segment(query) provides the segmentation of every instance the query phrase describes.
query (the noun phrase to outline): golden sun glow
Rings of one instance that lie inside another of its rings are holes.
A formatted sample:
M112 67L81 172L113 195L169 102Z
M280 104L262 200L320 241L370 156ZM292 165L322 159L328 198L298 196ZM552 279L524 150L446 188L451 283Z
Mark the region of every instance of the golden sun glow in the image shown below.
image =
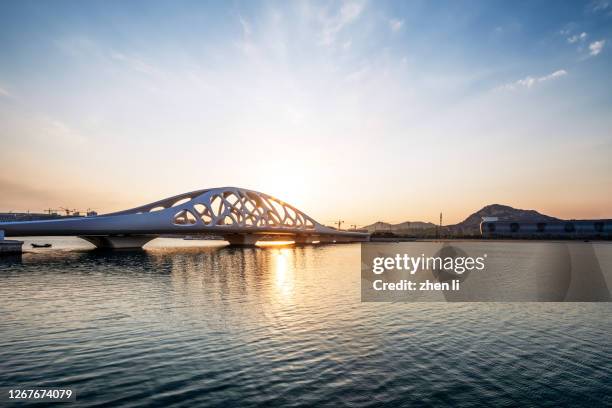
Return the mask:
M294 241L258 241L256 245L258 246L265 247L273 247L286 246L291 245L295 243Z
M317 176L312 169L302 165L285 160L281 160L262 164L258 172L258 187L259 191L263 191L288 203L299 208L304 205L312 194L311 185Z
M276 290L279 295L279 299L285 300L292 299L294 283L294 269L292 265L293 252L287 248L281 248L274 252L274 267Z

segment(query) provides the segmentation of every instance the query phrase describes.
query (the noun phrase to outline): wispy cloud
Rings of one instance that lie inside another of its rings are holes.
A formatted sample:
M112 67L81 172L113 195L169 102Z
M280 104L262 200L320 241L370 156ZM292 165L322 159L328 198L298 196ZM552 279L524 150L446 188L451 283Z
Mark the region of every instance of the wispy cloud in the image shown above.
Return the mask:
M321 36L321 43L324 45L329 46L334 44L338 33L344 28L358 19L365 7L364 2L344 2L337 14L330 16L322 12L321 19L323 23L323 28Z
M55 143L59 143L71 145L84 143L88 140L64 122L47 116L40 118L38 125L41 137L47 138Z
M552 79L554 79L567 75L567 71L562 69L563 70L558 70L546 76L538 78L538 81L541 82L546 81Z
M566 70L562 69L547 75L539 77L528 76L524 78L511 83L500 86L498 89L513 90L524 88L529 89L540 83L557 79L567 75L568 73Z
M389 25L390 29L394 32L398 32L402 27L404 22L405 21L396 19L392 19L389 21Z
M254 57L258 52L258 48L254 42L252 35L253 31L251 23L247 19L240 15L239 20L242 30L242 39L236 42L237 49L240 49L243 54L248 57Z
M250 36L252 32L251 27L248 21L241 16L239 18L240 23L242 27L244 37L246 37Z
M73 58L84 59L92 64L97 63L109 66L111 65L129 69L139 73L158 77L163 75L163 71L152 64L147 62L138 56L128 52L121 52L106 46L104 44L84 36L74 36L70 37L65 37L54 41L55 45L65 53Z
M591 2L587 8L589 11L594 12L608 12L612 9L610 0L596 0L592 2Z
M593 42L589 45L589 54L592 56L596 56L600 54L603 49L605 44L605 40L601 40Z
M576 43L580 41L585 41L588 36L589 35L585 32L581 32L583 33L573 35L567 38L568 43L572 44Z

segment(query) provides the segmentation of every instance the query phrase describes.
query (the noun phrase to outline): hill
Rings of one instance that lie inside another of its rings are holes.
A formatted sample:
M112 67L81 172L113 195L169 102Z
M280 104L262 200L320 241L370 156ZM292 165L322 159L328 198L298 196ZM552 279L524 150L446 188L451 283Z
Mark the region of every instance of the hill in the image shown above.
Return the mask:
M556 221L559 219L546 215L542 214L534 210L517 209L506 205L494 204L486 206L470 215L463 221L457 224L445 226L446 232L454 235L459 234L471 235L472 234L479 234L479 227L483 217L496 217L500 220L512 220L532 222L551 221Z
M364 227L362 228L365 229L370 233L377 232L392 232L398 234L404 234L418 232L436 227L436 225L428 222L412 221L403 222L398 224L392 224L380 221Z
M442 235L461 236L480 235L480 224L483 217L496 217L500 220L512 220L536 222L545 221L555 221L559 219L546 215L542 214L534 210L517 209L506 205L496 204L492 204L486 206L470 215L463 221L458 224L443 226L441 231ZM391 232L399 235L404 234L413 235L421 237L435 236L436 232L436 226L434 223L417 221L409 221L397 224L392 224L381 221L362 227L370 233L379 232Z

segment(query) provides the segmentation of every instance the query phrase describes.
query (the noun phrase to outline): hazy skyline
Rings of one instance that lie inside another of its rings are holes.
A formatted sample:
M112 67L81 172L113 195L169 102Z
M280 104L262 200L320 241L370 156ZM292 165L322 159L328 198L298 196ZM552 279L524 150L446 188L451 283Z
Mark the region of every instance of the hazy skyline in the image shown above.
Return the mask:
M497 203L533 209L562 218L612 218L612 81L611 70L612 1L587 2L362 2L108 2L0 2L0 159L4 170L0 176L0 211L36 211L63 206L105 212L127 208L191 190L230 185L266 192L294 205L324 224L340 218L351 224L416 220L436 222L441 210L447 224L458 222L486 204Z

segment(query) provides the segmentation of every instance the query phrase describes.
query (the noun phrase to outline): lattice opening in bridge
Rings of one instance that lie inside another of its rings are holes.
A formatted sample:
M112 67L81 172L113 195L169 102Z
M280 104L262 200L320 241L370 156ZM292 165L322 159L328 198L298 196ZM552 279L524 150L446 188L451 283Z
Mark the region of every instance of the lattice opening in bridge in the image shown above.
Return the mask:
M238 201L239 201L238 197L233 193L225 193L224 196L225 200L231 204L233 205L234 204Z
M253 212L255 209L256 208L254 204L251 200L247 200L245 203L245 206L248 212Z
M198 204L194 204L194 208L197 213L201 215L202 213L203 215L206 210L206 207L202 204L200 203L196 203Z
M202 222L206 225L210 225L212 222L212 217L207 214L203 214L201 217Z
M210 203L210 206L212 210L213 216L217 217L223 214L225 210L225 204L223 200L220 196L216 195L212 199Z
M193 213L192 213L188 210L180 210L174 217L174 224L177 225L192 225L196 224L197 220Z
M229 226L237 224L231 216L226 216L221 218L217 221L217 225L220 226Z

